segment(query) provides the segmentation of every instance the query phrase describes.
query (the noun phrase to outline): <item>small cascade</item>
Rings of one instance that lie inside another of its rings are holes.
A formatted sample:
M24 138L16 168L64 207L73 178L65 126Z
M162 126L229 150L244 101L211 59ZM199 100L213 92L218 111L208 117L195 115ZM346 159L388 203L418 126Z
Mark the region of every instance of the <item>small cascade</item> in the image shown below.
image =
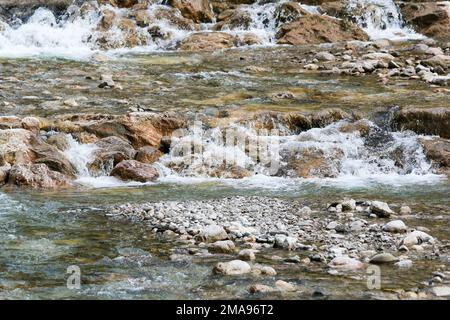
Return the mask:
M347 0L347 10L354 18L359 26L365 30L372 39L379 39L384 38L393 40L398 39L418 39L423 38L423 36L414 32L411 28L407 27L404 21L401 13L397 5L391 0Z
M94 153L98 148L93 144L81 144L74 139L71 134L67 134L66 139L68 143L68 149L64 153L65 155L75 168L79 177L91 177L88 166L94 159Z
M192 30L183 25L183 18L180 12L166 5L164 0L151 1L146 12L152 18L151 33L146 27L136 26L135 31L130 31L114 25L107 30L102 30L101 24L102 12L111 11L115 16L114 20L125 19L133 16L132 10L115 8L109 5L95 6L86 11L75 5L70 6L64 15L57 17L48 8L38 8L27 21L9 21L10 25L0 20L0 56L7 57L30 57L39 55L75 59L86 59L99 50L107 50L121 53L128 50L145 51L175 50L179 42L199 30ZM279 28L277 20L277 9L289 0L279 0L271 2L261 0L249 5L241 5L239 11L245 18L246 23L223 27L221 31L240 37L250 34L259 40L260 45L275 45L275 35ZM135 40L142 44L133 49L126 49L130 33L136 33ZM200 25L201 31L214 31L215 23L204 23ZM300 4L303 9L314 14L319 14L317 7Z
M330 125L324 128L314 128L297 135L293 133L286 135L277 131L258 131L250 126L232 125L224 129L216 128L209 130L202 130L198 127L192 127L185 135L173 140L170 153L160 158L161 175L172 180L177 176L187 178L236 178L234 179L269 177L283 178L286 182L292 179L303 178L326 181L330 179L338 180L353 178L360 180L375 180L382 183L389 183L393 179L409 181L423 181L437 176L432 173L431 165L427 160L419 140L419 136L411 132L389 132L382 129L372 122L364 120L357 123L359 128L355 130L355 124L342 121Z
M0 55L8 57L24 57L44 55L49 56L65 57L73 59L82 59L90 56L93 52L93 46L89 43L89 39L97 23L99 16L93 11L88 15L71 20L64 20L58 21L54 15L50 10L43 8L38 8L25 24L18 22L16 26L12 27L5 23L1 23L0 28Z
M105 172L100 175L93 175L89 169L89 165L94 160L95 152L99 148L94 144L82 144L75 140L69 133L66 137L69 147L64 152L65 155L75 168L77 172L77 178L75 182L81 185L89 187L98 188L129 186L141 185L143 183L133 182L125 182L109 175L109 172Z

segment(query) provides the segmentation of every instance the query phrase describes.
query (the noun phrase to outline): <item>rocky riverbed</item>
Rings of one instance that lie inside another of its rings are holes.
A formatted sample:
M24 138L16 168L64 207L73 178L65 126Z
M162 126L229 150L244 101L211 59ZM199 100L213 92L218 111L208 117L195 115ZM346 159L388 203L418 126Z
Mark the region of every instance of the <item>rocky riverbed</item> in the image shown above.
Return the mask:
M400 270L413 269L423 260L439 260L445 265L448 260L448 239L438 239L429 234L431 230L420 225L412 226L406 225L417 215L407 206L401 206L396 212L386 203L378 201L358 201L348 199L328 204L326 208L311 209L300 201L260 197L231 197L218 200L180 201L120 205L111 208L107 215L116 219L129 219L140 222L152 230L167 237L178 237L180 245L169 258L175 261L190 261L195 258L220 261L213 267L212 272L226 276L241 276L247 274L269 277L274 284L270 286L258 283L258 277L248 289L251 294L262 294L279 291L284 292L295 292L303 288L276 278L278 268L286 269L297 265L307 269L319 269L332 275L364 278L366 270L372 266L392 266ZM445 296L444 291L449 290L448 283L449 270L445 266L431 275L432 279L420 279L420 287L396 291L399 298L428 298ZM273 248L287 251L280 256L273 254Z

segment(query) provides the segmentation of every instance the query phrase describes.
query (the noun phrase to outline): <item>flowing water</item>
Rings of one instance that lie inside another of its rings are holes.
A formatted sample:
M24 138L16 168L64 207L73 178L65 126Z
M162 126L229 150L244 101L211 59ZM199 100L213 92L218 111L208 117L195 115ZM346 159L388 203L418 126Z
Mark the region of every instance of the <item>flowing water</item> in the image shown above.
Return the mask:
M377 120L379 116L389 114L386 106L405 105L425 108L445 105L448 99L445 93L432 93L426 84L405 80L383 87L372 77L327 77L305 73L298 67L295 58L299 51L311 49L278 47L242 48L222 53L183 53L166 51L174 46L171 42L152 44L135 52L111 51L109 61L103 62L87 59L100 50L89 40L99 16L56 19L47 9L40 9L25 23L19 22L0 31L0 97L3 101L1 115L30 115L45 116L69 113L101 113L122 114L130 110L163 111L172 110L183 111L194 120L199 115L215 116L223 110L238 118L258 110L295 111L316 111L323 108L338 107L346 111L367 114L369 126L378 134L373 139L339 130L343 122L298 133L282 127L267 139L277 144L281 157L279 165L284 168L285 155L306 149L320 152L331 162L336 152L342 156L331 167L329 175L309 178L296 177L288 170L271 171L269 167L259 165L239 147L230 150L220 138L220 129L202 131L208 138L201 141L202 158L190 163L175 151L196 138L189 131L174 142L171 155L163 157L157 165L162 177L152 184L125 183L108 176L108 171L97 177L89 172L88 166L96 149L95 145L81 144L68 135L69 149L64 153L77 169L79 189L53 192L0 190L0 299L37 298L150 298L155 299L176 298L208 299L215 298L252 298L246 288L256 280L245 276L232 279L210 274L216 258L200 258L182 262L169 260L169 256L184 244L170 237L155 234L143 224L113 220L107 217L109 205L130 202L221 198L237 195L251 196L256 195L300 200L315 210L323 210L327 202L348 198L386 201L395 208L408 204L415 214L406 220L408 226L423 226L429 228L432 235L443 241L450 240L449 216L450 186L447 178L433 173L418 142L419 136L411 132L388 132ZM269 260L271 254L287 256L283 250L270 249L258 262L274 264L279 278L298 284L303 291L286 295L273 294L272 298L390 298L389 290L415 288L428 279L433 271L449 262L442 259L417 261L411 270L401 270L388 266L383 268L383 291L367 290L365 273L333 276L323 267L308 269ZM401 32L400 38L414 37L401 22L401 17L392 1L348 1L352 4L376 6L374 13L361 16L357 21L375 38ZM276 27L271 18L278 3L246 7L252 17L251 31L257 31L265 40L265 46L272 45ZM238 155L239 164L251 173L245 179L231 179L213 173L219 156ZM124 90L109 91L98 88L98 76L105 72L114 72ZM72 265L80 266L82 273L82 289L71 290L66 287L67 268ZM230 125L250 140L255 134L250 120L246 125ZM184 38L188 32L177 30L174 40ZM266 71L252 72L249 66L265 67ZM279 94L290 91L292 98L282 99ZM230 30L226 32L242 33L249 30Z
M50 10L41 7L30 17L24 21L16 19L9 24L0 20L0 56L7 57L52 56L74 59L86 59L99 51L99 47L96 42L100 35L97 26L101 18L100 11L105 9L113 11L119 17L126 18L129 10L114 8L108 5L95 10L80 13L80 8L74 5L70 7L64 15L56 17ZM422 39L422 35L416 33L406 25L396 4L390 0L349 0L345 3L349 15L353 15L356 21L369 35L373 39L387 38L393 40ZM222 31L235 35L254 34L260 38L262 47L275 45L275 35L280 26L277 20L277 9L289 0L279 0L267 3L261 0L251 5L242 5L241 14L248 18L249 22L230 27L224 26ZM147 39L147 45L129 49L116 49L110 50L110 55L119 54L125 51L144 52L149 52L173 50L179 42L194 32L182 29L165 19L160 18L154 24L171 36L164 39L154 39L142 28L138 28L137 33ZM113 47L122 46L127 33L114 26L108 33L108 38ZM154 1L147 10L150 15L159 10L165 10L164 0ZM300 4L304 10L314 14L320 14L318 7ZM214 23L206 23L201 26L202 31L212 31Z

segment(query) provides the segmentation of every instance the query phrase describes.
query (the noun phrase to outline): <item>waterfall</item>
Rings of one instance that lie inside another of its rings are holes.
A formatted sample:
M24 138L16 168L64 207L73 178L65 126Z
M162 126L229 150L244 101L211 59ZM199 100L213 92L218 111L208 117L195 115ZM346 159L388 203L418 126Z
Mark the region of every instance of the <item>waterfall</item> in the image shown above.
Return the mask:
M54 15L50 10L43 8L38 8L26 23L19 23L14 27L0 21L0 56L9 57L26 57L43 55L48 56L64 57L72 59L82 59L90 56L93 52L93 46L89 44L88 40L92 33L99 17L94 13L85 17L79 17L73 20L64 20L58 21Z
M10 25L0 20L0 56L8 57L53 56L74 59L87 59L94 53L102 48L101 41L107 41L110 53L127 51L126 46L128 32L115 25L106 31L101 30L100 23L104 10L114 13L116 19L129 18L132 13L129 9L123 9L115 8L109 5L93 6L86 10L81 10L77 5L71 5L63 16L57 17L48 9L39 7L27 21L10 21ZM415 39L423 37L406 26L399 9L392 0L347 0L346 7L349 13L360 26L369 34L372 39L386 38L393 39ZM221 27L221 31L242 38L248 34L257 37L260 44L266 46L276 44L275 36L280 27L277 21L277 13L279 8L289 0L265 1L261 0L252 4L242 5L234 12L238 15L237 22L230 25L226 24ZM164 11L180 21L184 19L180 12L167 6L163 0L157 0L150 4L146 12L152 19L152 27L165 35L153 37L145 27L137 26L135 31L139 39L145 39L144 44L130 50L141 51L175 50L179 42L198 30L189 30L179 26L175 23L165 14L157 14ZM318 7L300 4L302 8L312 14L320 14ZM204 23L199 25L202 31L213 31L216 23Z
M421 39L423 36L414 32L414 31L405 24L401 13L397 5L391 0L347 0L347 10L354 18L359 26L367 32L371 39L379 39L384 38L393 40L398 39Z
M232 125L224 129L216 128L201 132L194 126L184 136L173 139L170 153L162 157L159 163L162 181L178 182L184 179L196 181L201 178L206 179L217 178L221 179L238 178L237 183L243 179L260 181L264 185L268 179L281 184L289 184L295 181L313 181L321 183L337 182L358 183L363 184L373 182L384 184L427 182L442 178L441 176L433 174L431 166L426 158L419 140L420 136L411 132L386 132L371 121L363 120L369 133L363 134L358 131L348 132L344 129L350 124L344 120L322 128L315 128L296 134L282 130L274 132L266 131L262 135L250 126ZM271 170L272 163L267 162L263 163L259 154L255 156L248 150L261 141L268 147L270 158L277 153L279 162L275 171ZM315 166L308 177L299 176L297 172L311 163ZM226 138L231 130L235 137L240 137L240 142L227 143ZM302 160L306 154L306 162ZM232 162L224 161L231 158Z
M91 143L85 144L80 143L73 138L71 134L66 135L66 140L68 143L68 147L64 152L64 154L73 165L77 172L77 176L75 183L85 186L95 188L103 188L118 187L142 185L142 183L136 182L128 182L122 181L114 177L110 176L108 172L104 172L101 176L95 176L90 173L89 165L95 158L95 152L99 149L96 145Z

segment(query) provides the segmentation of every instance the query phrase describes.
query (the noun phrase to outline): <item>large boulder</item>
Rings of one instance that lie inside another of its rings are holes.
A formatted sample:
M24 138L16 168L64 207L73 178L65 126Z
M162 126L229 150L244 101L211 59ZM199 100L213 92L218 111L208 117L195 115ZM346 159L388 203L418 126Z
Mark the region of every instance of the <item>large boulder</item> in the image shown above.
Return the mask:
M200 26L191 20L184 17L180 14L178 10L168 7L162 7L156 9L153 13L154 18L157 20L164 20L170 24L175 26L179 29L191 31L200 30Z
M68 176L74 177L76 175L76 171L73 165L63 153L59 149L54 146L49 144L44 141L40 137L32 136L30 140L30 153L32 154L33 162L37 164L45 164L50 169Z
M118 137L130 142L135 149L145 146L159 147L162 136L170 136L174 130L184 127L186 124L184 120L180 115L171 113L157 114L150 113L148 114L130 114L100 121L90 121L89 123L82 125L82 129L101 138L112 136Z
M427 157L431 162L435 172L442 174L446 174L450 177L450 140L446 139L438 138L434 138L430 139L421 139L420 141L423 147L425 153Z
M98 175L104 174L106 172L110 172L116 165L125 160L129 160L134 159L136 152L128 141L118 137L112 136L98 140L95 144L97 148L94 152L94 159L89 165L89 170L91 174Z
M5 130L0 130L0 166L7 165L26 164L37 163L46 164L50 169L69 176L75 176L75 169L73 166L63 153L54 146L47 143L41 138L35 135L34 133L24 129L9 129Z
M282 3L281 5L276 8L275 15L276 25L279 26L283 24L288 23L292 21L301 16L308 15L309 13L301 7L299 3L293 1L289 1L289 2Z
M327 16L317 15L306 15L300 17L293 21L282 26L276 36L278 44L289 44L293 45L308 44L329 43L343 41L359 40L364 41L368 40L368 35L359 27L348 21L335 19Z
M208 22L212 22L214 18L214 14L211 6L208 0L169 0L168 3L172 6L178 9L184 17L192 20L197 23L201 23L202 22L206 23Z
M411 130L417 133L422 134L438 135L443 138L450 139L450 109L442 107L444 108L431 108L427 109L423 108L406 108L402 109L395 114L393 121L394 129L407 130Z
M421 3L413 2L404 2L400 3L400 8L403 16L407 23L411 24L417 31L427 36L446 40L450 39L450 5L448 2L422 1Z
M195 33L189 36L182 41L179 48L184 51L212 51L230 48L234 46L236 41L235 37L229 34L221 32L202 32L200 33Z
M30 147L30 140L33 134L31 132L24 129L8 129L4 130L0 130L0 166L7 164L13 165L14 164L23 164L30 163L32 159L32 155L29 151Z
M114 176L126 181L133 181L144 182L142 183L154 181L160 176L158 172L152 165L141 163L137 161L133 160L124 160L114 167L114 168L109 175Z
M18 186L28 188L51 189L64 187L68 187L72 185L68 177L58 172L51 170L44 164L31 164L25 165L19 164L11 167L9 172L8 183L10 185Z
M312 148L302 148L298 150L292 149L286 151L288 152L282 154L282 163L286 163L287 165L281 168L277 174L283 176L309 178L315 177L318 178L323 178L336 177L339 171L341 160L344 155L341 149L328 150L327 152L320 149L310 147Z
M136 160L143 163L151 164L158 161L158 159L162 156L162 152L159 150L153 147L147 146L140 148L137 152L135 159Z

